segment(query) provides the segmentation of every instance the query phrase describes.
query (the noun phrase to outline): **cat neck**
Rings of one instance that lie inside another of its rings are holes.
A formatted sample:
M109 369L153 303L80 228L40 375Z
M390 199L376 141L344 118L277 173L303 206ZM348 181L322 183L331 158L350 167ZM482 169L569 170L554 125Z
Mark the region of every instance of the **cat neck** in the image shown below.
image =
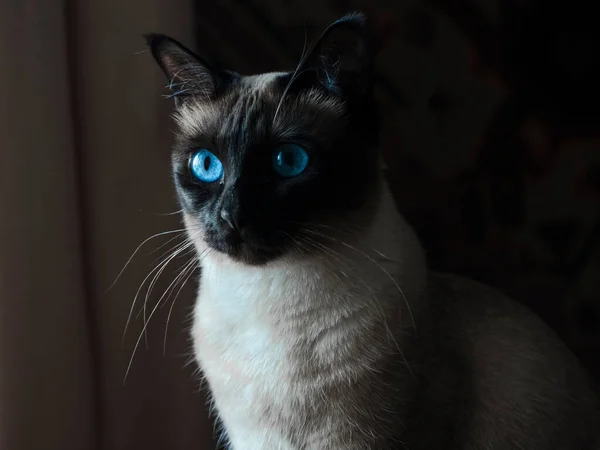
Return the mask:
M388 187L384 186L380 193L380 199L374 219L370 226L355 234L352 239L333 238L326 257L301 258L297 256L284 257L262 266L252 266L237 262L222 253L207 250L203 242L196 242L198 254L202 255L201 264L200 302L204 296L226 308L244 310L248 317L268 313L280 316L288 314L295 316L317 310L336 310L344 315L367 306L366 302L379 301L378 307L389 305L401 305L413 315L417 312L419 299L425 283L426 273L424 253L412 229L398 213Z

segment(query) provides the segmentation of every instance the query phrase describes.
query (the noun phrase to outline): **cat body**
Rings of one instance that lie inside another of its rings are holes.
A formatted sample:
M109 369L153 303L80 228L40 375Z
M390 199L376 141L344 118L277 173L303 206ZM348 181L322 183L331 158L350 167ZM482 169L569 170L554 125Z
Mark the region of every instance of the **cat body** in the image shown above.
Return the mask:
M388 196L378 215L375 227L358 241L334 246L337 260L284 258L266 266L254 267L241 264L213 251L203 258L201 279L192 335L196 354L210 387L218 411L234 449L271 449L386 448L385 439L395 436L398 429L398 401L408 396L414 380L401 349L404 328L409 339L414 339L413 313L403 298L417 300L425 286L425 274L422 257L417 241L400 216L389 215L391 200ZM405 379L400 398L390 398L389 383ZM373 251L395 234L396 245L385 247L388 252L384 257ZM393 379L378 373L381 368L393 371ZM407 280L400 289L394 283L401 277Z
M598 399L584 369L553 332L531 312L492 289L475 282L426 270L425 255L414 233L396 209L383 177L377 148L378 122L372 91L370 40L361 15L351 15L331 25L293 71L249 76L214 69L195 54L167 36L151 35L148 40L153 54L168 78L176 103L177 140L172 157L174 179L190 241L195 246L201 271L192 332L194 351L231 450L499 449L600 449Z
M340 265L347 268L348 279L321 261L280 261L266 268L249 267L214 253L204 259L192 334L195 352L208 384L232 449L252 450L343 449L598 449L596 396L579 362L536 315L487 286L452 275L427 273L422 265L423 256L410 229L400 216L382 218L367 235L352 243L356 251L339 244ZM391 230L404 230L384 247L388 255L373 251L392 235ZM388 276L403 280L400 293ZM382 216L395 209L387 201L382 207ZM324 310L323 303L334 306Z

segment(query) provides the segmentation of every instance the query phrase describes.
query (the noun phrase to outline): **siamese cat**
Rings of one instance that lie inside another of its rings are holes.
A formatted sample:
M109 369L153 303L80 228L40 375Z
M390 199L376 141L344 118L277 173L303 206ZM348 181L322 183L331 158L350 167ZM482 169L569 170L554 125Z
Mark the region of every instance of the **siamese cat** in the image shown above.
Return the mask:
M373 44L362 14L350 14L330 25L302 59L295 70L252 75L216 68L173 39L156 34L146 36L151 52L167 77L175 102L176 141L171 158L174 181L189 238L195 246L201 271L192 332L195 356L207 383L231 450L349 450L388 449L501 450L600 449L600 428L597 393L579 361L539 318L522 306L489 287L457 276L428 271L424 252L412 229L397 211L383 176L378 148L379 122L373 95Z

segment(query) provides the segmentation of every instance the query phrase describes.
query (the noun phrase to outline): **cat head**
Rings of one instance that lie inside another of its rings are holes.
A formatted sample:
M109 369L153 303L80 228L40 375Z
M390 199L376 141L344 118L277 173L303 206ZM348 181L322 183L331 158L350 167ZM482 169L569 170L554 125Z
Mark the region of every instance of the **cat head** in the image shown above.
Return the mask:
M361 14L351 14L331 24L292 71L247 76L214 67L173 39L163 35L147 35L147 41L154 57L166 75L171 95L175 100L176 142L173 150L172 165L177 193L188 223L196 224L207 246L238 261L255 265L266 263L291 252L319 252L327 229L365 226L372 217L379 177L377 148L378 122L372 91L373 58L369 34Z

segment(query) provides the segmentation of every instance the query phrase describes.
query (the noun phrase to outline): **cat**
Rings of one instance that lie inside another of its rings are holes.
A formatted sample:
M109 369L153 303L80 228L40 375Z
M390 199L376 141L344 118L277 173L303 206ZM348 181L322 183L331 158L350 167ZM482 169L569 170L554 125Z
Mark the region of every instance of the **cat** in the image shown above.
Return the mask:
M600 449L598 402L592 380L559 338L529 310L487 286L449 274L428 271L425 254L414 231L397 210L382 174L378 145L379 121L373 93L373 39L364 15L355 12L332 23L304 56L294 71L247 75L214 67L170 37L154 33L146 37L152 54L166 75L175 101L176 142L171 156L174 182L188 236L195 247L201 272L192 330L194 354L210 390L216 414L232 450L453 449Z

